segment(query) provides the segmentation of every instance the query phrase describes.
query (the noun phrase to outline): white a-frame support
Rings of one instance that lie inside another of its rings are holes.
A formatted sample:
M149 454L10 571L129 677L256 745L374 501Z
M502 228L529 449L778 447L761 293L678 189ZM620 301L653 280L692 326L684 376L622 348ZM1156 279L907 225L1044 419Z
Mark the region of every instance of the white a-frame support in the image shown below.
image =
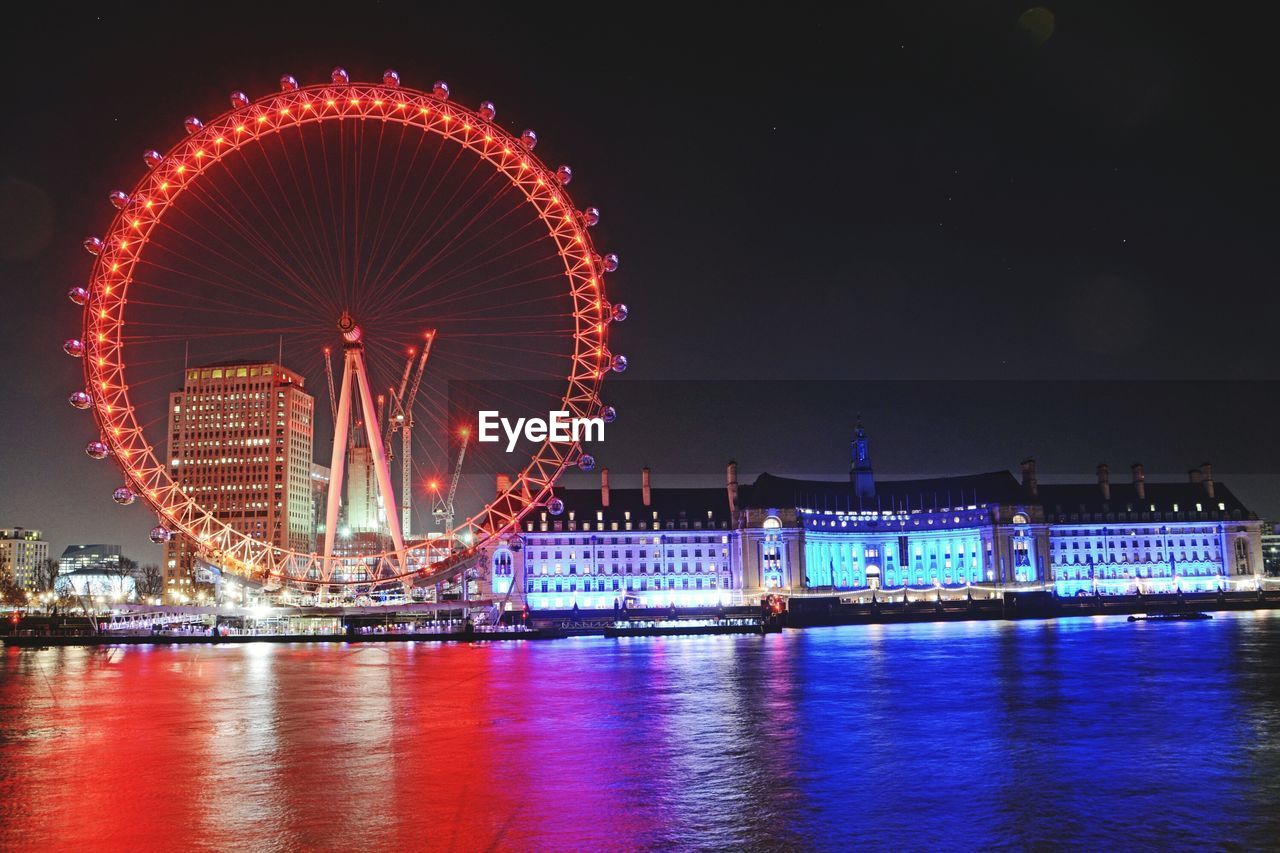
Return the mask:
M344 332L344 365L339 395L327 498L324 549L324 578L331 577L336 567L333 550L344 478L348 436L353 394L358 393L363 422L385 511L386 521L402 572L407 571L404 541L392 486L385 445L380 434L378 420L359 336L359 327L354 327L354 333Z

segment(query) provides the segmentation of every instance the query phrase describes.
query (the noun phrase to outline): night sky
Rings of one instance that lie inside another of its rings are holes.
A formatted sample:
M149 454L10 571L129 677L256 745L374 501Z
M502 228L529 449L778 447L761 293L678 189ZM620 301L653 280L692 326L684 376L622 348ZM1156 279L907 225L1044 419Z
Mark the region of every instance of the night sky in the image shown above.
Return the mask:
M160 558L144 537L152 522L141 506L121 511L108 498L121 479L111 466L84 458L91 420L65 404L81 370L59 347L79 326L65 289L85 281L91 260L78 244L109 223L108 190L129 187L142 174L141 151L177 141L183 116L221 113L231 90L267 94L283 72L314 83L339 64L364 81L393 66L414 87L443 77L463 104L494 99L504 128L537 127L543 159L574 165L573 198L604 210L596 244L624 259L611 289L633 312L612 340L633 364L612 395L623 415L599 456L621 484L647 462L658 486L712 476L733 456L744 471L839 477L848 468L848 425L862 412L880 477L1007 469L1034 454L1044 479L1090 476L1101 460L1120 478L1140 459L1151 477L1177 477L1204 460L1259 514L1280 516L1275 421L1276 201L1274 28L1244 12L1157 4L878 3L840 17L780 5L768 17L715 16L600 3L577 10L546 3L505 13L479 4L219 4L201 13L155 4L9 11L4 56L7 118L0 139L0 354L0 525L43 528L56 556L67 542L118 541L142 561Z

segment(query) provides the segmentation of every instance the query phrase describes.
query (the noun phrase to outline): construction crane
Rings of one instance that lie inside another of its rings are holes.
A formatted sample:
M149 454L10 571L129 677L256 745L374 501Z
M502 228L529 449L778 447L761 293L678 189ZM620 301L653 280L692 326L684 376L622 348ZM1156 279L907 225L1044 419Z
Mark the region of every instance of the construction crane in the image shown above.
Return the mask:
M469 430L465 428L460 431L461 444L458 457L447 492L442 495L438 488L433 489L434 493L432 512L433 517L443 528L446 533L452 530L453 520L455 513L454 501L469 440Z
M420 354L411 348L398 388L390 389L390 399L383 433L388 459L394 458L392 447L392 437L398 431L401 436L401 471L402 475L401 526L405 539L410 536L412 498L412 438L414 401L419 390L425 367L435 335L433 328L424 334L424 344Z
M337 423L337 400L331 358L331 349L327 347L323 349L324 357L324 363L328 387L329 399L333 424L335 430Z

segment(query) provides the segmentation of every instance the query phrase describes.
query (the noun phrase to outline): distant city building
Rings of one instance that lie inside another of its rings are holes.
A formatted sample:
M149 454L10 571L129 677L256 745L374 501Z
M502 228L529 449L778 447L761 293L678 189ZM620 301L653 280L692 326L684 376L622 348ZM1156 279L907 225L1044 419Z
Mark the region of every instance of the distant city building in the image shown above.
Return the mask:
M345 500L343 504L343 529L346 534L385 534L387 530L386 517L377 483L373 452L369 447L362 422L357 417L348 433L350 442L345 463Z
M293 550L308 552L315 548L312 500L313 488L312 473L314 398L304 390L304 377L280 364L269 362L231 362L187 369L183 390L170 394L168 444L171 479L188 495L217 518L239 532ZM165 547L164 572L167 593L175 597L191 594L197 571L196 553L187 538L177 535Z
M47 560L49 555L49 547L47 542L43 541L41 531L16 527L14 528L0 528L0 571L8 571L17 586L28 591L37 591L39 573L43 562Z
M1280 533L1276 533L1279 525L1269 522L1264 525L1261 540L1265 572L1269 576L1280 576Z
M66 547L59 559L59 575L68 574L76 571L91 570L120 571L123 556L121 546L114 544L74 544Z
M1182 483L1147 483L1142 465L1133 465L1129 484L1111 484L1107 466L1099 466L1096 483L1081 485L1040 484L1033 459L1023 462L1021 481L1006 471L943 478L879 481L874 477L866 432L859 424L853 444L850 474L847 480L801 480L762 474L752 484L739 486L735 464L729 464L725 488L653 488L646 468L640 489L611 489L604 469L599 489L557 490L566 510L557 517L543 511L526 519L521 533L486 549L483 570L490 594L539 609L606 608L624 604L653 607L731 604L776 592L791 594L887 595L932 592L951 596L1017 590L1046 590L1062 596L1257 588L1263 568L1262 524L1203 464Z
M331 474L329 467L312 462L311 469L311 525L316 537L320 537L324 533L326 505ZM313 542L311 550L319 550L318 542Z

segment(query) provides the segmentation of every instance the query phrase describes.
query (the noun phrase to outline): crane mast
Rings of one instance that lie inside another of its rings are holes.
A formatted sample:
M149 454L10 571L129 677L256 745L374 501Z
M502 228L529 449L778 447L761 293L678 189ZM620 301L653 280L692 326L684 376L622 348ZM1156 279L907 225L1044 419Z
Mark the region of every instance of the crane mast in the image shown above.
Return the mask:
M452 530L453 520L455 513L454 501L469 440L469 430L463 429L460 434L462 441L458 457L447 492L443 497L437 492L433 505L432 515L443 527L446 533Z
M334 428L336 429L337 415L337 407L338 407L333 373L330 348L326 347L323 352L324 354L324 364L328 387L329 399Z
M420 353L410 350L398 388L390 390L390 401L383 436L388 457L393 457L392 436L399 431L401 438L401 515L401 528L405 533L406 539L410 535L412 500L412 450L413 408L436 331L430 330L424 334L424 344Z

